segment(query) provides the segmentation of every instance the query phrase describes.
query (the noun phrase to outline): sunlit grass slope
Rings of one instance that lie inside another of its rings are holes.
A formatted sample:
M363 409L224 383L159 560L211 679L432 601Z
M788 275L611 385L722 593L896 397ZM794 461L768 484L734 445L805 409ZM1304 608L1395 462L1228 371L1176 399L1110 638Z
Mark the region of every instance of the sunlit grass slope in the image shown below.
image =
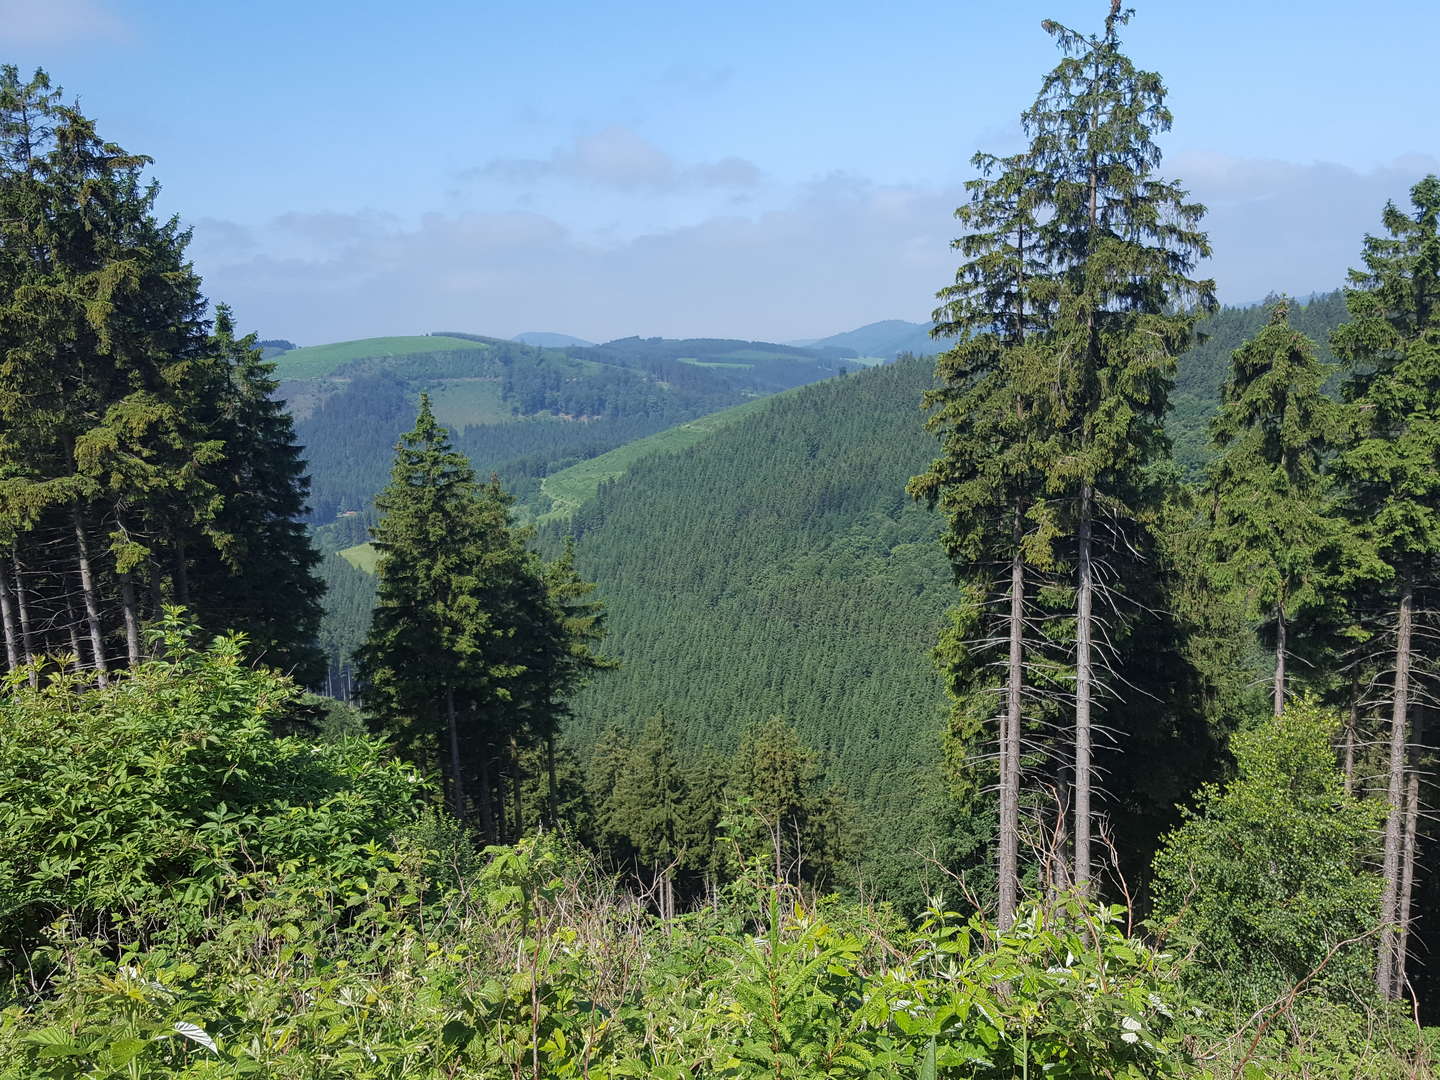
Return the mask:
M344 365L358 360L398 356L409 356L460 350L483 351L489 347L479 342L443 336L399 336L372 338L307 347L289 351L276 358L278 377L282 379L322 378Z

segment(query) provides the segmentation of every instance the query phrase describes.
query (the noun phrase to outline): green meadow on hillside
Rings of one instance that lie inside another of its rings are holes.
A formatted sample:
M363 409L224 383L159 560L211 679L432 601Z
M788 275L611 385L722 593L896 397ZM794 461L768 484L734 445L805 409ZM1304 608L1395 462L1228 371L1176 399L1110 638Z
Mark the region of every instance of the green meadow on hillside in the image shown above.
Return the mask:
M483 350L488 347L482 343L441 336L395 336L371 338L307 347L288 351L276 357L277 375L282 381L325 377L347 364L358 360L464 350Z

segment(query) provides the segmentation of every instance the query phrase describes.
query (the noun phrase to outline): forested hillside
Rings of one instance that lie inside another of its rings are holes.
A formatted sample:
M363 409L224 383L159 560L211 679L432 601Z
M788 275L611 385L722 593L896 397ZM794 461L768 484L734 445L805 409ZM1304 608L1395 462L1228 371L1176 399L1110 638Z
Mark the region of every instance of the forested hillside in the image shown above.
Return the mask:
M150 159L109 142L43 72L0 71L0 1079L363 1080L1016 1080L1421 1080L1440 1062L1440 815L1440 175L1378 209L1343 293L1220 309L1205 207L1159 166L1171 119L1164 80L1126 56L1120 34L1135 14L1115 0L1095 33L1043 22L1061 55L1019 120L1026 150L975 156L933 321L948 346L934 355L888 354L925 328L886 322L805 346L728 339L500 340L462 330L311 345L239 335L231 307L202 293L180 218L159 219Z
M484 474L495 472L522 501L533 498L544 476L644 436L753 398L834 375L850 354L741 341L630 339L592 347L545 348L452 331L424 337L371 339L298 349L277 355L281 392L295 418L312 477L311 522L322 526L349 510L363 514L385 480L391 448L413 418L419 392L430 393L438 419L456 430L457 444Z
M905 495L903 486L931 449L916 403L931 379L931 361L912 359L814 386L782 398L683 452L644 459L573 515L578 567L599 589L608 614L607 648L623 665L579 696L567 736L584 752L611 721L638 727L645 717L663 711L690 752L707 744L733 751L745 727L774 715L787 716L827 763L827 773L869 809L887 808L893 816L874 823L876 843L893 842L905 792L913 793L934 770L943 718L943 694L929 657L945 609L953 599L935 520ZM564 524L551 524L541 534L552 545L565 533Z

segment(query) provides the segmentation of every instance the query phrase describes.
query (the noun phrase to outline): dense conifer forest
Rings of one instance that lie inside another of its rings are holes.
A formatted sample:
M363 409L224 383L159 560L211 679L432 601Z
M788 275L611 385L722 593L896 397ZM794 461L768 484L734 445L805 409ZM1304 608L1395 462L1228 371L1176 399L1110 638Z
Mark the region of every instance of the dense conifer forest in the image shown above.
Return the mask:
M655 338L541 346L458 331L307 346L238 333L245 316L203 293L179 219L161 220L149 160L110 142L45 73L0 66L0 1045L0 1077L518 1077L1181 1078L1429 1078L1440 1063L1440 836L1434 816L1440 514L1440 178L1375 211L1347 285L1334 293L1221 309L1203 267L1206 211L1164 167L1157 141L1171 124L1162 77L1130 60L1118 1L1095 33L1044 23L1061 56L1021 115L1024 150L974 156L950 282L938 282L931 355L887 355L915 326L878 324L807 345Z

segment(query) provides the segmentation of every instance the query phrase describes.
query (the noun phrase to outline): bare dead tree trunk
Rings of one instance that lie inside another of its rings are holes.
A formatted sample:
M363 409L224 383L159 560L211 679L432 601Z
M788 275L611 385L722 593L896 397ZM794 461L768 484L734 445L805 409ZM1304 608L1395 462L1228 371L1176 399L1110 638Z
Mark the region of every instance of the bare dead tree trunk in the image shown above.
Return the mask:
M8 670L12 672L19 670L22 664L18 631L14 616L9 582L4 566L0 563L0 621L3 625Z
M1276 636L1275 661L1273 683L1273 714L1278 717L1283 713L1285 700L1287 629L1283 605L1276 605Z
M1092 727L1093 678L1092 673L1094 577L1092 559L1092 509L1093 489L1088 481L1081 486L1078 531L1078 569L1076 647L1076 694L1074 778L1074 883L1081 892L1088 892L1092 866L1091 851Z
M1404 831L1402 846L1402 876L1400 888L1398 921L1399 927L1393 983L1397 998L1405 987L1408 955L1408 942L1412 911L1412 898L1414 885L1420 793L1418 769L1411 769L1408 774Z
M77 506L73 512L73 523L77 546L77 557L87 624L89 629L93 660L97 683L101 687L108 685L108 671L105 655L98 597L89 556L89 548L81 510Z
M140 620L138 606L138 597L133 575L129 570L117 574L120 588L123 619L126 635L127 657L128 664L132 669L140 663L141 653ZM116 527L120 534L129 540L129 534L123 513L118 505L114 509Z
M1400 989L1397 977L1401 967L1398 954L1402 842L1404 809L1403 804L1403 788L1407 755L1409 686L1412 658L1413 586L1405 583L1399 605L1395 660L1395 675L1388 763L1388 812L1385 826L1382 871L1383 887L1380 917L1382 926L1379 945L1376 980L1378 990L1382 997L1394 1000Z
M35 647L28 591L25 584L24 572L17 550L12 550L12 564L14 572L14 589L20 627L20 641L23 658L27 664L33 664L38 653ZM29 682L32 687L38 687L39 681L37 672L32 669L29 674Z
M447 734L449 747L452 812L458 820L464 821L466 802L459 747L458 728L453 688L447 688L446 695L447 721Z
M1009 648L1006 710L1001 723L998 868L998 926L1001 931L1010 929L1018 900L1019 780L1022 713L1024 601L1025 580L1023 554L1020 547L1021 532L1020 511L1016 508L1015 545L1012 555L1009 622Z

